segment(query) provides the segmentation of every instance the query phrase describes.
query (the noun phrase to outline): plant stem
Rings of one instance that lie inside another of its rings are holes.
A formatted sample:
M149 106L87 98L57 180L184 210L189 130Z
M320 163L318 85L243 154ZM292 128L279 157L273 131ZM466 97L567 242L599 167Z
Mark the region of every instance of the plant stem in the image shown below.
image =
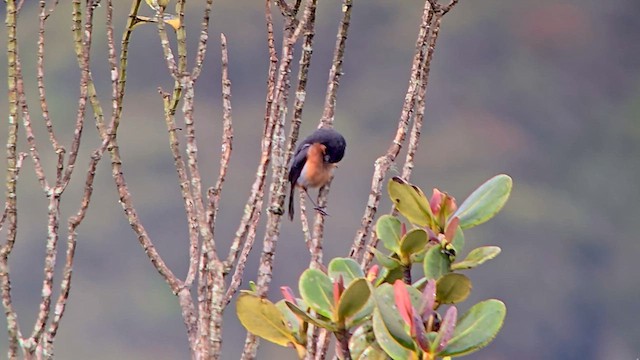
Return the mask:
M343 360L352 360L349 349L349 342L350 334L346 328L341 328L343 329L338 330L335 334L337 341L337 351L340 355L339 358Z
M412 282L411 269L411 264L407 265L403 265L403 279L404 283L409 284L409 286Z

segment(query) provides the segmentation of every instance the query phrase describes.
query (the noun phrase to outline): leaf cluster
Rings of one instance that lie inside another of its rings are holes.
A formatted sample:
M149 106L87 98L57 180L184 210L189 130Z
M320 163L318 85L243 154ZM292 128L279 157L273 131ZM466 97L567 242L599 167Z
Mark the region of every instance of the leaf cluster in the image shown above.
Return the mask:
M338 341L337 355L342 359L424 359L449 358L474 352L489 344L501 329L506 313L506 305L499 300L491 299L477 303L460 317L455 305L467 299L472 289L471 280L459 271L472 269L496 257L502 250L496 246L484 246L472 249L463 260L457 261L455 256L462 251L465 243L463 231L487 221L498 213L507 201L512 187L512 179L506 175L498 175L481 185L458 207L454 198L434 188L432 197L428 200L420 188L397 177L388 182L388 192L397 210L408 222L403 222L392 214L379 217L376 227L376 233L385 250L371 249L379 264L371 267L366 274L355 260L348 258L335 258L330 262L326 271L307 269L300 277L298 285L299 299L289 287L281 288L284 298L275 304L251 291L245 291L238 297L237 314L242 324L250 332L276 344L294 348L300 357L304 358L309 324L325 329L333 333ZM424 272L417 281L411 281L411 267L418 263Z

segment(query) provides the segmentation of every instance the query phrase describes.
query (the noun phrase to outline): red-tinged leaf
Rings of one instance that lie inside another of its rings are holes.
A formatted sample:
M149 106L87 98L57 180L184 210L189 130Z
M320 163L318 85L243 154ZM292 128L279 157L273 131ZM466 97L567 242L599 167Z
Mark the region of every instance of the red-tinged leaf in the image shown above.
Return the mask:
M445 197L443 205L444 208L447 216L450 214L454 213L457 209L457 205L456 201L454 197L447 194L445 194Z
M377 279L379 272L379 265L375 264L368 270L366 277L367 280L372 283Z
M281 292L283 295L284 299L290 302L295 303L296 303L296 299L294 294L290 287L286 286L281 286L280 288Z
M414 329L413 320L413 310L411 302L408 291L405 284L402 280L396 280L394 284L394 296L397 308L401 316L405 322L409 325L412 330Z
M422 295L422 300L419 311L421 315L429 315L434 306L436 295L436 281L432 279L433 280L428 280L423 290Z
M421 318L417 313L413 313L413 323L416 324L414 331L416 333L411 334L414 339L421 349L425 351L429 349L429 343L426 330Z
M405 236L407 232L407 228L405 223L403 223L405 222L401 223L401 238Z
M430 207L432 211L433 214L437 216L440 210L442 202L442 197L443 193L441 192L436 188L434 188L433 191L432 196L430 200Z
M456 233L459 222L459 218L456 216L451 219L448 224L445 233L445 237L449 243L452 243Z
M436 338L437 348L437 352L441 352L445 349L452 337L454 332L457 318L457 309L454 305L448 308L442 321Z

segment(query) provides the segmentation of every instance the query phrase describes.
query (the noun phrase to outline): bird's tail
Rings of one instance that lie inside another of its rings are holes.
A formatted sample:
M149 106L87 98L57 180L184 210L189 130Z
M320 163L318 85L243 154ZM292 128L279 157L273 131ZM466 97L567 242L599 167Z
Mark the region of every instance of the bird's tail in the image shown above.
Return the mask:
M292 182L290 185L289 204L288 213L289 211L289 217L291 221L293 221L294 215L294 194L295 186Z

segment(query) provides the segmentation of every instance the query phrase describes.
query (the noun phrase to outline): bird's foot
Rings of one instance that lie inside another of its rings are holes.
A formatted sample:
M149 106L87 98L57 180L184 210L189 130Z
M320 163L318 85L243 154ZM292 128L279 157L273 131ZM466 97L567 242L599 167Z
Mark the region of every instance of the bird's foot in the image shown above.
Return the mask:
M325 206L317 206L313 209L323 216L329 216L329 214L324 210L325 208Z

